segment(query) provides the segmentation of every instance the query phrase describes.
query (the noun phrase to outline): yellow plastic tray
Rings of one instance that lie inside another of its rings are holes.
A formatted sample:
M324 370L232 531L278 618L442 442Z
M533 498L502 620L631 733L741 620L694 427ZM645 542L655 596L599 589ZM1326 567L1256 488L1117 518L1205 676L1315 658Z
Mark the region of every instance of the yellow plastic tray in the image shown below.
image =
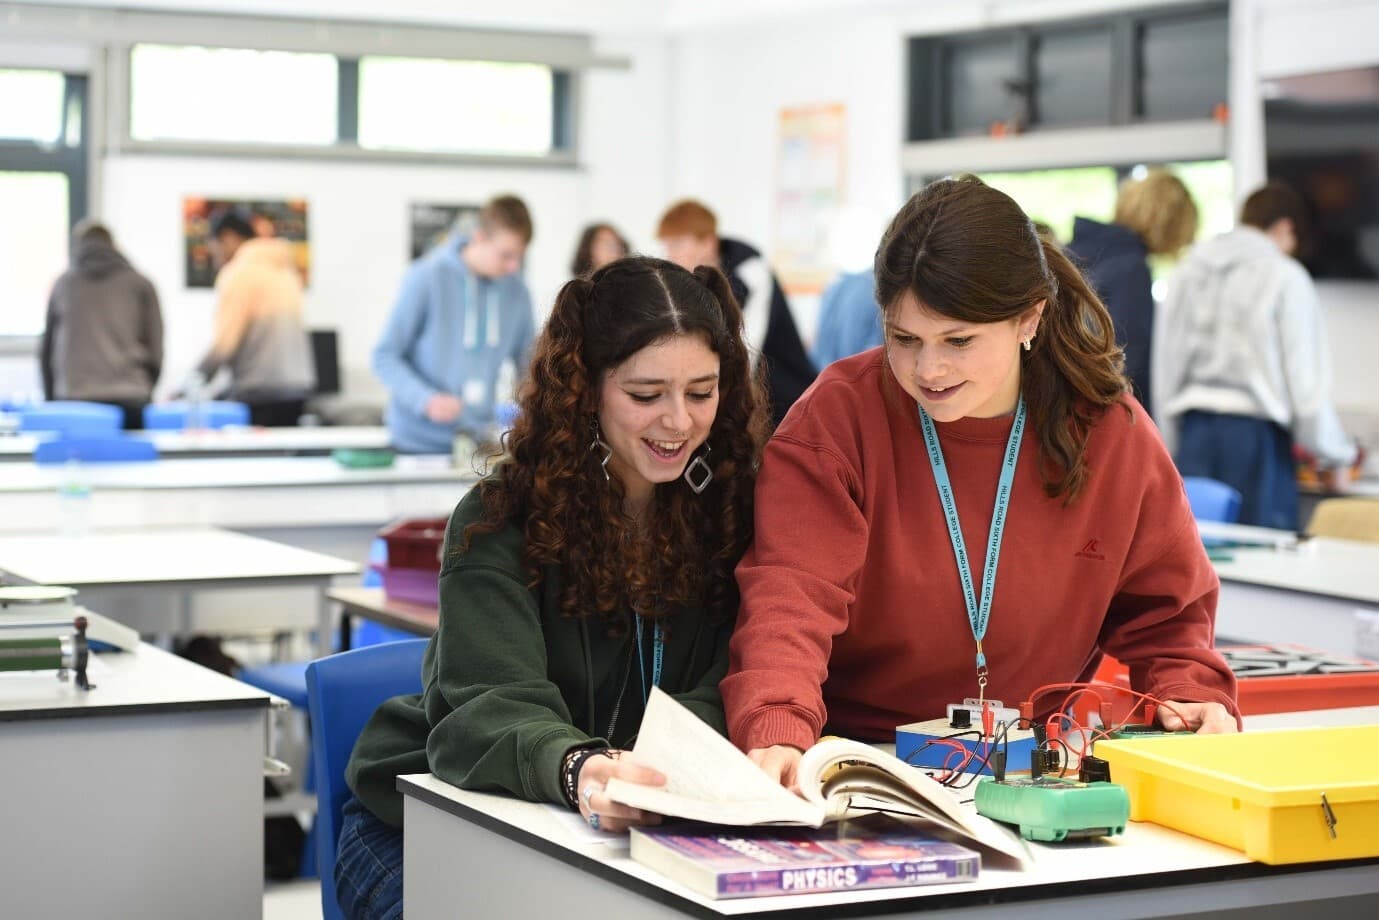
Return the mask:
M1276 864L1379 856L1379 726L1276 730L1229 735L1181 735L1098 741L1094 753L1111 764L1112 780L1127 787L1131 803L1130 819L1157 823L1243 851L1250 859Z

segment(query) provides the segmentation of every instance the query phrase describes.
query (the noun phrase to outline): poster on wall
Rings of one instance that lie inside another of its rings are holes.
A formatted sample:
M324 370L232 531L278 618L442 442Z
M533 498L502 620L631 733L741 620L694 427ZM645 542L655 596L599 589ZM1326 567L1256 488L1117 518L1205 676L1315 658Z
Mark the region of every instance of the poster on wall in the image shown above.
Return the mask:
M308 234L308 207L305 199L258 200L218 199L186 196L183 200L183 216L185 245L186 287L191 288L213 288L215 276L228 257L221 242L215 238L212 228L225 216L239 217L258 237L279 237L292 243L295 263L302 276L304 284L309 284L310 254Z
M443 204L414 202L411 206L410 224L411 228L410 245L410 258L414 261L431 248L439 243L451 233L466 234L472 231L477 224L480 206L475 204Z
M778 163L772 263L786 291L791 294L818 294L834 273L827 249L828 229L840 210L845 170L845 105L829 103L786 108L780 112Z

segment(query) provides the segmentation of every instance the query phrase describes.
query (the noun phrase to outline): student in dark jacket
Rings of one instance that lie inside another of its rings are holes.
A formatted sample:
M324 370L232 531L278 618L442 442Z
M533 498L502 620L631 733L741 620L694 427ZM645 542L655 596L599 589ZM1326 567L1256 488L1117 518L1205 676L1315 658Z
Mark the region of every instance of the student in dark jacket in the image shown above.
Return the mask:
M764 358L773 422L778 424L789 409L816 377L817 371L806 352L781 286L760 252L746 243L718 235L716 215L698 201L684 200L672 206L662 217L656 236L664 243L668 259L688 269L707 264L720 268L730 279L735 294L742 303L746 339L755 357Z
M124 413L123 426L127 429L142 429L142 413L160 376L163 360L163 324L156 289L116 248L110 230L98 223L83 220L73 231L71 265L52 287L39 354L45 399L95 401L118 406Z
M380 707L359 738L346 774L354 796L345 804L335 882L341 906L350 918L393 918L401 916L402 802L394 784L398 774L428 772L464 788L500 792L577 809L593 828L616 832L660 818L611 801L603 792L610 777L658 785L664 778L622 754L638 731L650 689L658 685L720 731L726 730L717 686L727 667L727 644L738 604L733 569L752 535L754 476L766 430L764 397L754 382L741 332L742 315L725 277L713 267L691 273L663 260L627 257L565 285L538 343L503 461L456 508L447 530L440 581L440 624L423 660L423 694L394 698Z
M1198 211L1187 189L1179 179L1163 169L1154 169L1142 178L1125 180L1118 193L1114 222L1107 225L1081 216L1075 219L1073 237L1067 249L1106 306L1113 320L1117 344L1124 348L1125 373L1132 383L1134 394L1151 414L1151 357L1155 310L1148 259L1149 255L1175 255L1191 242L1197 233Z

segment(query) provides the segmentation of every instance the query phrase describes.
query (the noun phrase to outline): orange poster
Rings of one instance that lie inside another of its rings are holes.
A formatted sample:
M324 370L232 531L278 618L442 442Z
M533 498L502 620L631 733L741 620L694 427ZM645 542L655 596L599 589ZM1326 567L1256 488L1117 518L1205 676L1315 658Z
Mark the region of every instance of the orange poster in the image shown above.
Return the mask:
M788 294L818 294L834 273L826 248L829 227L839 212L845 175L845 105L837 103L785 108L780 113L780 135L772 263Z

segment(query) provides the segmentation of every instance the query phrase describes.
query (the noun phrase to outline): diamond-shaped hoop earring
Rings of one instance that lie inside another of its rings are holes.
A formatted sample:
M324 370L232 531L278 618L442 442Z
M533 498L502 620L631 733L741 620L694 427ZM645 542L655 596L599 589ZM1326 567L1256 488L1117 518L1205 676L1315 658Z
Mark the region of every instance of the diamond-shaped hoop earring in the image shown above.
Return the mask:
M702 453L696 456L688 465L683 475L684 480L695 494L701 494L709 485L713 478L713 471L705 459L711 451L711 446L706 442Z
M613 454L612 448L602 440L598 419L594 416L590 425L593 435L592 440L588 448L590 452L604 451L604 455L600 461L600 466L606 482L610 479L607 466Z

